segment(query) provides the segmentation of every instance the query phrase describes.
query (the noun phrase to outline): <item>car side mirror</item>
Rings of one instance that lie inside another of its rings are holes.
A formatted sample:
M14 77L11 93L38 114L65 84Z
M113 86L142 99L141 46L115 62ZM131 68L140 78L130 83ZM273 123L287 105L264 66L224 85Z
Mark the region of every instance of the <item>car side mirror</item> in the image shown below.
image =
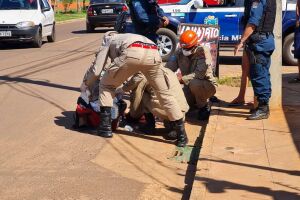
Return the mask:
M196 10L197 9L203 8L204 5L203 0L195 0L193 6Z

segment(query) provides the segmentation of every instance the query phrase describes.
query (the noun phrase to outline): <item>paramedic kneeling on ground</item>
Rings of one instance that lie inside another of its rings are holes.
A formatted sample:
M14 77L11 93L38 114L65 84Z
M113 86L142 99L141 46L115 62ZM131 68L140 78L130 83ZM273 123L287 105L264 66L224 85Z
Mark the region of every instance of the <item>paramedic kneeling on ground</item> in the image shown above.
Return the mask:
M168 114L165 111L162 104L161 105L153 89L149 84L145 76L141 73L137 73L121 88L119 88L115 91L120 93L132 91L130 95L130 111L129 115L132 120L134 118L139 119L143 115L145 116L146 124L138 129L147 134L152 134L156 131L155 126L155 116L163 120L168 126L167 128L169 132L165 137L173 140L177 138L177 134L174 131L172 123L169 122ZM181 85L178 80L176 74L171 71L171 70L166 68L162 68L164 74L168 81L169 89L171 93L177 95L174 95L176 100L179 105L184 117L187 110L188 112L189 107L183 92Z
M153 88L158 98L160 103L163 107L174 127L173 127L177 134L177 146L182 147L187 144L187 135L186 135L182 111L175 97L176 94L172 94L165 76L160 55L154 42L143 36L135 34L119 34L116 32L107 32L104 36L102 45L94 63L87 72L85 76L85 83L87 87L98 78L105 64L106 66L106 70L100 80L99 92L100 110L100 117L101 119L97 134L103 137L112 137L111 122L111 108L113 104L113 99L117 88L131 76L140 71L144 74L149 83Z
M165 66L175 72L179 68L182 74L178 76L179 81L185 85L183 89L189 105L192 110L195 106L199 109L198 118L200 120L208 120L209 116L209 112L208 99L213 96L216 92L217 83L213 75L212 66L211 67L212 60L210 51L208 47L198 45L198 38L197 34L193 31L187 30L180 35L180 47L169 60Z

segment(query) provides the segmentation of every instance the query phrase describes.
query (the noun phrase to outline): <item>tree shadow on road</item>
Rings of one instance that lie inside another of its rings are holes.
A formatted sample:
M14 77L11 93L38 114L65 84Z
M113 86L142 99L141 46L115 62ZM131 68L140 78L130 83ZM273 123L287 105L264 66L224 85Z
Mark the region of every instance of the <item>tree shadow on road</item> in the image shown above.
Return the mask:
M251 186L222 180L218 180L210 178L202 177L196 177L195 180L200 181L203 183L209 192L210 193L226 193L226 190L234 190L245 191L258 194L262 194L271 197L276 200L284 200L282 199L291 200L296 200L300 199L300 197L299 193L294 192L290 192L282 190L274 190L270 188L266 187L258 186Z
M87 126L78 127L74 126L75 124L75 111L63 111L61 116L56 116L54 122L57 126L62 126L72 131L84 134L97 135L97 131L96 128L94 128ZM127 136L140 138L154 141L155 142L160 142L170 144L174 144L174 141L166 140L165 140L163 136L167 133L164 128L156 128L155 132L152 134L145 134L135 129L133 131L129 131L123 128L124 127L119 127L118 129L114 131L114 134L119 134Z
M80 89L77 87L68 86L54 83L52 83L48 80L32 80L27 78L21 77L14 77L4 76L0 76L0 80L5 82L0 82L0 85L10 83L16 83L14 82L21 83L26 83L49 87L61 89L70 90L78 92L80 92Z
M31 49L33 48L32 43L28 42L20 43L22 42L6 42L4 43L0 43L0 50L6 50L21 49ZM44 41L43 40L43 44L48 42Z
M190 199L190 197L192 190L196 174L197 170L197 166L198 160L202 145L208 123L206 121L206 123L202 125L198 136L195 141L195 142L192 147L193 147L192 150L190 160L187 167L185 177L185 184L184 189L182 193L182 200L186 200Z
M229 102L222 100L217 101L219 102L214 103L214 109L213 107L212 111L218 111L218 115L228 116L230 117L245 118L249 116L250 114L250 109L252 109L253 105L251 104L246 104L238 106L229 106L230 102ZM215 113L216 112L211 112L211 115L214 115ZM229 108L230 108L230 110L226 109Z
M73 124L74 126L75 122L75 111L65 111L61 113L62 115L63 116L59 116L55 117L54 123L59 126L61 126L65 127L65 128L70 130L74 130Z

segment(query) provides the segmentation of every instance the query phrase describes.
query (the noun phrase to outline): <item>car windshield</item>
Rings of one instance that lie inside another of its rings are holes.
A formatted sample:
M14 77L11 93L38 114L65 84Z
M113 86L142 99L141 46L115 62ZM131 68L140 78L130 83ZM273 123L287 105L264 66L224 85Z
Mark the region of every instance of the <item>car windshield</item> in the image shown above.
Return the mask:
M125 3L125 0L90 0L90 4L103 3Z
M37 9L37 0L0 0L0 10L12 10L16 9L21 10L30 10Z

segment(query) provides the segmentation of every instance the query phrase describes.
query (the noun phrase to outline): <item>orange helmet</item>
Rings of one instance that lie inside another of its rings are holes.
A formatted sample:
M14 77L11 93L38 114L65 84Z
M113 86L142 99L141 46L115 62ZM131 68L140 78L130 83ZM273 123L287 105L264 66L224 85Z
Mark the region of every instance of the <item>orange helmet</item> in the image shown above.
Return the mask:
M196 33L193 31L191 30L187 30L181 34L180 37L180 46L183 48L187 49L192 47L196 45L198 41L198 37Z

